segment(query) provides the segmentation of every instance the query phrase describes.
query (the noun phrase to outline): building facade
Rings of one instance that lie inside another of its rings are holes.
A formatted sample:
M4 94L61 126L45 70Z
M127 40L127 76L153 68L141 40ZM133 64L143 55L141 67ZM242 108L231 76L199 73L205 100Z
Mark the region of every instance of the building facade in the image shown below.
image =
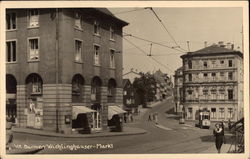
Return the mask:
M199 110L206 109L210 111L210 116L212 121L217 121L228 120L235 121L243 117L243 55L241 52L233 50L231 45L226 46L221 42L217 45L213 45L194 52L189 52L181 57L183 61L183 77L184 103L185 113L186 119L193 120L198 119Z
M85 8L77 9L63 8L59 9L53 8L49 9L8 9L6 15L6 71L7 115L14 117L19 127L27 127L55 131L65 133L71 133L73 120L77 120L79 112L88 114L87 118L90 129L98 131L107 128L108 105L122 105L123 101L122 70L122 28L129 24L117 18L105 8Z
M181 114L179 113L183 112L183 96L184 98L183 93L183 68L182 67L178 68L175 72L174 77L174 98L175 106L174 110L177 114Z
M133 83L131 83L129 79L123 79L123 109L130 113L138 113L138 105L140 104L140 100L135 88L133 87Z

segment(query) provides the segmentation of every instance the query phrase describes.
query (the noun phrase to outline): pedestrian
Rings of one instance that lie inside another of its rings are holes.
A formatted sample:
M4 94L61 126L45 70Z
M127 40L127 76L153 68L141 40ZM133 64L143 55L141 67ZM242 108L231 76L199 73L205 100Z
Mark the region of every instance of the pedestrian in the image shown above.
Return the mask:
M158 124L158 115L159 114L155 113L155 118L154 116L155 120L155 124Z
M151 116L151 114L149 114L148 118L148 122L151 121L152 121Z
M131 113L130 117L130 121L133 122L133 115Z
M11 150L11 145L10 145L13 141L13 136L12 127L13 125L10 118L8 116L6 120L7 121L6 124L6 138L7 136L6 143L6 148L7 150Z
M128 122L127 121L127 114L124 114L124 123Z
M220 153L221 147L223 143L224 138L224 134L221 124L217 123L215 125L215 129L213 131L214 137L215 135L215 142L216 148L218 152L219 153Z

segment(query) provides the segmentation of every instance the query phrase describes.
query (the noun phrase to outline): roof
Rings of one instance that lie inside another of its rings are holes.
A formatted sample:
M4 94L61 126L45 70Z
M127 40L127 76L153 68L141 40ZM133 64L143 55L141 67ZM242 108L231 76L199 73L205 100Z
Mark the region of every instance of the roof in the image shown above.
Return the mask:
M128 25L129 23L126 22L120 19L115 16L113 16L115 15L106 8L93 8L96 10L109 16L117 20L118 21L124 26Z
M128 82L131 83L129 79L123 79L122 83L123 81L123 89L125 86Z
M189 56L210 56L216 54L224 54L222 55L229 54L237 54L242 57L243 57L243 54L239 51L234 50L223 47L221 47L217 45L213 45L209 46L205 48L198 50L194 52L189 52L186 54L181 56L181 58Z

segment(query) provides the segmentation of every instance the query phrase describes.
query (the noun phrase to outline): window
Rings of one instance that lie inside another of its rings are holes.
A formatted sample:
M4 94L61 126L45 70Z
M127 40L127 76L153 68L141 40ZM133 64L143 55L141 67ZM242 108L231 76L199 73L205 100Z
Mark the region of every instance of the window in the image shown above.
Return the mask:
M31 9L33 10L29 10L28 13L29 23L29 27L38 27L39 25L39 14L37 9Z
M213 60L212 62L212 66L214 69L216 65L216 61Z
M233 63L232 60L229 60L228 63L228 67L232 67Z
M72 102L75 103L81 103L82 101L82 91L83 93L82 88L84 83L84 79L83 78L81 75L78 74L74 76L72 80Z
M228 90L228 99L231 100L233 99L233 90Z
M188 108L187 118L190 119L194 118L193 117L193 113L192 108Z
M9 62L16 62L16 41L7 41L6 44L6 61Z
M75 41L75 61L80 62L82 62L82 41L76 40Z
M188 77L189 81L192 81L192 74L189 74Z
M75 12L75 27L79 29L82 29L82 17L81 13L77 12Z
M100 35L100 29L99 22L95 21L94 24L94 34L96 35Z
M224 75L224 72L220 72L220 75L223 79Z
M203 74L204 78L207 78L208 74L206 73Z
M211 94L212 100L216 99L216 96L217 90L213 90L215 89L211 90Z
M115 35L113 27L111 25L110 30L110 39L113 40L114 40L114 37Z
M206 89L204 89L203 92L204 99L208 99L208 90Z
M12 30L16 29L16 13L8 13L10 14L6 14L6 29L8 30Z
M94 65L95 65L99 66L100 64L100 46L94 45Z
M208 61L204 61L203 66L204 64L205 69L206 68L208 67L207 62Z
M224 118L225 116L225 112L224 108L219 108L219 118Z
M188 68L191 69L192 69L192 61L188 61Z
M125 89L123 93L125 94L123 95L127 95L127 91Z
M224 89L220 89L219 92L219 99L223 100L224 98L225 100L225 90Z
M211 118L214 118L212 119L216 118L216 108L211 108Z
M216 73L211 73L212 79L212 80L216 80Z
M228 119L232 119L233 117L233 108L228 108Z
M194 91L191 90L186 91L188 92L188 95L192 95L192 92Z
M220 64L224 64L224 60L222 60L221 59Z
M230 72L228 74L228 80L233 80L233 74L234 73Z
M31 81L32 85L31 89L32 87L31 92L31 94L41 94L42 92L42 83L39 77L37 76L32 76Z
M29 41L29 60L38 60L39 58L39 47L38 38L33 38L35 39L31 39L27 40Z
M110 68L115 68L115 51L114 50L110 50Z

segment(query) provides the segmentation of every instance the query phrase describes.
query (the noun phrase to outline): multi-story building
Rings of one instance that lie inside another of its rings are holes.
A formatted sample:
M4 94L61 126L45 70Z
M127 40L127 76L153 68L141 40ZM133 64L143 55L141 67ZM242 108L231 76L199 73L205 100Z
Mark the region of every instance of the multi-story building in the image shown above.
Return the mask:
M122 28L129 24L117 18L108 10L103 8L62 8L60 9L54 8L48 9L8 9L6 15L6 64L7 114L15 118L19 127L28 127L47 130L51 130L59 132L70 133L72 128L72 123L77 121L80 114L85 114L85 121L92 130L99 130L106 129L107 125L109 105L122 105L123 101L122 68Z
M129 79L123 79L123 109L128 111L130 113L138 113L138 106L140 102L140 100L135 88L133 87L133 83L131 83Z
M162 71L161 70L157 70L153 75L156 82L156 95L155 93L156 100L160 100L164 99L168 96L171 96L172 94L173 89L173 85L171 81L171 78L166 74L162 73Z
M174 80L174 97L175 107L174 109L176 113L181 114L179 113L183 112L183 68L181 67L179 68L175 71Z
M240 119L243 115L243 55L240 51L236 51L232 49L233 45L229 45L225 46L221 41L218 45L213 45L194 52L189 52L181 57L183 61L183 76L184 80L183 84L184 94L184 103L186 119L194 120L198 118L199 110L206 109L210 111L211 120L217 121L222 120L230 120L234 121Z

